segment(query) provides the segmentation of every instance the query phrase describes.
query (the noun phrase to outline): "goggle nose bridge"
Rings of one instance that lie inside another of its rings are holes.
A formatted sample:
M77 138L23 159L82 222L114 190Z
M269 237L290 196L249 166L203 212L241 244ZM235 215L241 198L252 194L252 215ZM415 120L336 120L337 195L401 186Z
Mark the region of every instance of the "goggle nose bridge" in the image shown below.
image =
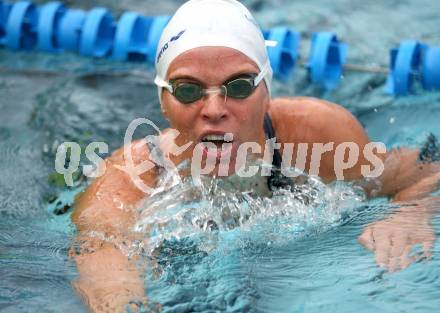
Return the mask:
M210 95L219 94L224 96L224 104L226 103L227 99L227 89L225 85L223 85L219 87L210 87L202 90L202 92L203 96Z
M203 94L204 95L219 94L227 96L227 90L226 86L223 85L219 87L210 87L202 90Z

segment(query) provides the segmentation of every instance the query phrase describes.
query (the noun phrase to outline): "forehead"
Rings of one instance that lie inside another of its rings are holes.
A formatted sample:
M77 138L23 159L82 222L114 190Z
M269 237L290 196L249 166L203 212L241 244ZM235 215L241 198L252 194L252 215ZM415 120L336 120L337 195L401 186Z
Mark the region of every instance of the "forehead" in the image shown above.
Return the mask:
M173 60L168 69L167 78L170 79L189 76L203 81L222 82L226 79L236 74L253 72L258 73L259 71L258 66L248 57L239 51L231 48L223 47L198 47L184 52Z

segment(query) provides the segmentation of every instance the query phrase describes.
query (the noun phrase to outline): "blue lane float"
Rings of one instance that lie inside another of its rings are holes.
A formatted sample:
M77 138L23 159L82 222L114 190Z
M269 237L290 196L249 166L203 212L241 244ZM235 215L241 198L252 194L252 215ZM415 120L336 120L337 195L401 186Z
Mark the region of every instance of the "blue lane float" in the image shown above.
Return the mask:
M155 60L157 48L159 43L160 37L163 31L163 30L166 26L171 18L171 16L159 16L154 19L149 31L147 44L148 50L147 55L148 55L147 59L148 63L153 64L155 64Z
M7 22L11 7L11 5L2 1L0 1L0 46L4 46L5 44L6 30Z
M328 32L313 33L310 56L308 64L309 72L312 83L316 84L327 90L331 90L337 87L342 77L343 67L346 61L347 45L339 41L334 33Z
M80 43L79 52L82 56L97 57L104 57L110 54L112 49L115 31L115 27L111 13L107 9L98 7L93 9L88 13L83 26L83 30Z
M423 60L422 69L422 83L423 87L427 90L436 90L434 89L440 90L440 46L438 47L431 47L426 49Z
M264 32L265 39L271 41L276 42L276 46L269 46L267 50L271 65L273 69L275 78L285 81L288 80L293 72L298 56L298 50L300 39L299 33L289 29L286 27L276 27Z
M390 69L385 88L387 93L399 96L406 95L412 91L413 82L415 78L421 75L422 58L427 48L425 44L420 43L416 41L404 41L400 43L399 47L391 50L390 53Z
M82 30L86 15L85 11L73 9L68 9L65 13L60 23L59 36L60 47L65 50L78 53L79 49L79 46L82 34Z
M113 59L123 61L146 61L148 56L148 37L150 28L153 21L153 18L144 17L134 12L126 12L121 17L118 23L115 36L113 55L112 54Z
M21 1L14 4L10 10L6 27L5 45L12 50L31 50L37 42L37 28L38 16L37 7L29 1Z
M43 51L50 52L56 52L61 50L59 35L60 22L66 11L64 5L58 2L52 2L42 6L39 13L39 17L37 29L38 37L38 48Z
M0 45L15 50L30 50L34 48L48 52L70 51L92 57L111 57L116 60L125 61L140 61L154 64L159 40L163 30L171 16L146 17L133 12L124 13L117 23L107 8L95 8L87 12L75 9L69 9L59 2L51 2L38 7L29 1L21 1L11 4L0 0ZM405 95L412 92L412 86L415 79L420 80L423 88L427 90L440 90L440 47L432 47L413 41L404 41L397 49L392 49L386 87L387 92L394 95ZM335 34L330 32L314 33L307 65L310 81L326 90L332 90L340 83L346 61L347 45L339 41ZM266 40L272 43L267 49L275 78L285 81L292 77L299 55L300 34L286 27L276 27L263 31ZM375 72L361 66L352 65L350 69L371 72Z

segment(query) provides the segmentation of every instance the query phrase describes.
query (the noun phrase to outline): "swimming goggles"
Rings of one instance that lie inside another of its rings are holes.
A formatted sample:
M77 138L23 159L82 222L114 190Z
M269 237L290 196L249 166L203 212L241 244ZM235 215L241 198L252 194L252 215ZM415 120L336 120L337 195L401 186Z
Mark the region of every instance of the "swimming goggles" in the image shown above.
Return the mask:
M221 94L225 96L225 102L227 97L238 99L244 99L250 96L267 73L268 67L266 65L258 75L254 73L250 74L244 74L240 75L236 78L231 79L222 84L222 86L218 87L203 88L200 83L194 82L165 81L158 77L155 78L154 82L157 86L165 88L180 102L184 104L190 104L199 100L206 95L213 94Z

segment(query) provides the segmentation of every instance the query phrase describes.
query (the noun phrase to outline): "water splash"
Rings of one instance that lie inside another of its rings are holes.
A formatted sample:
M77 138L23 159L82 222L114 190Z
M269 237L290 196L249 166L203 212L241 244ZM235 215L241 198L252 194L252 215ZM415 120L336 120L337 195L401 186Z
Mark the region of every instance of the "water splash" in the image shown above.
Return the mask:
M237 185L237 180L233 178L221 179L203 176L202 183L195 183L191 177L167 179L167 186L161 185L156 190L141 206L139 213L139 218L133 229L135 233L140 235L142 246L149 254L162 245L164 241L173 241L185 238L196 238L203 250L210 250L215 248L219 234L225 235L232 230L244 236L251 233L255 240L262 240L266 242L279 243L297 237L305 236L311 233L322 232L343 222L346 217L354 214L365 199L365 194L359 189L347 183L338 182L330 185L324 184L319 178L302 174L297 181L302 182L286 189L281 189L274 191L272 197L262 197L254 193L252 189Z

